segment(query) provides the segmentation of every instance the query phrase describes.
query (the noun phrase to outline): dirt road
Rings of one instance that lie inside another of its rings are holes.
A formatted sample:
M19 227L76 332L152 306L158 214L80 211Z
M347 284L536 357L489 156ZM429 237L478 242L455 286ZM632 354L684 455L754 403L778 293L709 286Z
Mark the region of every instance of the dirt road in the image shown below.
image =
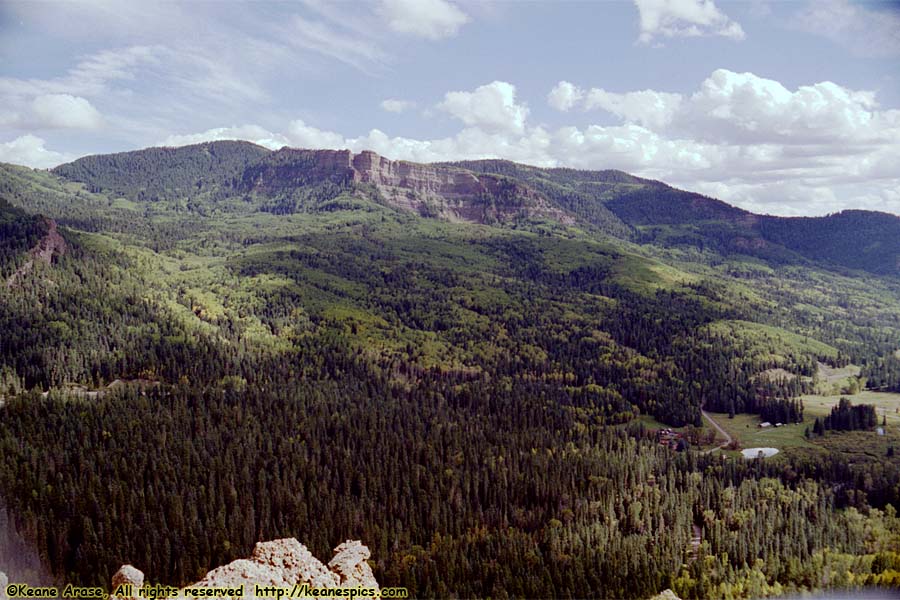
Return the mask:
M701 409L701 413L704 418L725 438L725 442L714 448L705 451L705 453L709 453L715 450L724 448L732 443L732 438L706 411Z

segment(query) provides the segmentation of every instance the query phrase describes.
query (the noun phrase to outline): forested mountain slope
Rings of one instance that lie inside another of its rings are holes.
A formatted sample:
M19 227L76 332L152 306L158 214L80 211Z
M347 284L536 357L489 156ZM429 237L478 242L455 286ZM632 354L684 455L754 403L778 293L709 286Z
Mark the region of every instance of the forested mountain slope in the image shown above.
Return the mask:
M70 180L86 183L89 191L108 191L133 200L155 201L200 196L208 191L203 188L217 187L230 182L232 178L243 172L247 165L270 153L266 149L251 143L234 141L177 148L152 148L140 151L107 155L89 156L55 168L55 173Z
M33 247L47 231L47 223L38 216L30 215L23 210L11 205L5 200L0 197L0 264L4 264L4 270L0 272L0 279L4 282L8 280L19 266L27 251Z
M539 169L496 160L431 166L388 161L371 153L264 149L245 143L216 143L81 159L50 172L0 165L0 274L15 273L55 222L67 250L0 290L0 488L20 528L56 576L98 585L123 562L139 563L152 580L181 585L243 554L262 538L299 537L320 555L345 538L361 539L372 548L377 580L425 596L644 597L670 586L685 597L744 596L854 582L889 585L900 566L900 465L892 454L851 460L827 448L788 452L767 463L662 448L646 426L701 427L700 409L749 414L789 413L816 383L818 365L862 365L876 381L890 381L900 334L900 280L860 272L891 252L889 240L869 249L837 245L821 257L781 229L766 230L765 219L712 200L622 173ZM813 236L863 224L834 218L799 223ZM876 231L892 231L893 217L877 215ZM703 544L690 547L695 527L702 531Z
M158 148L111 155L86 157L54 169L56 175L86 184L89 190L109 192L136 201L181 200L195 209L241 195L246 202L259 201L264 210L284 214L325 204L351 189L374 191L373 199L426 216L486 223L532 217L548 218L565 223L580 220L618 237L665 245L712 246L716 251L754 256L783 263L819 262L884 274L900 275L900 217L868 211L852 211L822 218L787 218L755 215L722 202L617 171L580 171L572 169L544 169L497 160L422 165L388 160L371 152L299 150L286 148L273 152L246 142L216 142L178 148ZM854 242L862 236L868 241L863 246Z
M805 260L863 270L881 274L900 275L900 216L870 211L854 210L824 217L791 218L756 215L709 197L676 189L659 182L637 178L617 171L580 171L569 169L541 169L503 161L469 161L455 164L479 172L510 174L540 189L551 186L557 190L556 198L561 204L571 206L574 198L578 205L601 206L618 220L638 230L634 239L642 242L676 246L712 247L718 252L754 256L780 263L797 263ZM587 211L574 208L575 213L587 217Z
M770 217L762 217L759 222L759 229L766 239L783 245L808 257L835 264L882 274L897 275L900 267L900 217L883 213L858 210L847 210L821 218L798 217L789 219Z

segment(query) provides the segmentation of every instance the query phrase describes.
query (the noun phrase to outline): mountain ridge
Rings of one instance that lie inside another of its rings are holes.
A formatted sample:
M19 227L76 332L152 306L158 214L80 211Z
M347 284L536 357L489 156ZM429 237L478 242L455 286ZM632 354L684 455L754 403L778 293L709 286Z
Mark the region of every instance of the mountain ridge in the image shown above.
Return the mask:
M387 205L402 210L446 219L471 222L508 221L520 214L549 217L564 223L573 223L574 219L560 210L554 210L542 196L529 188L491 174L477 175L468 170L391 160L368 150L355 154L348 150L314 150L282 148L249 165L235 189L244 193L260 192L271 195L305 185L316 185L324 182L344 187L356 184L372 185Z
M347 166L357 167L363 160L379 159L394 164L424 167L447 168L478 173L512 173L533 172L554 174L559 177L569 177L596 183L621 183L638 184L665 188L695 197L708 199L744 214L785 219L821 219L847 212L884 215L899 218L900 216L888 212L865 209L845 208L832 213L815 216L782 216L765 213L755 213L702 194L676 188L662 181L636 176L618 169L582 169L570 167L541 167L504 159L481 159L454 161L419 162L400 159L390 159L371 150L365 150L355 153L348 149L319 149L284 146L275 151L249 141L239 140L218 140L182 146L154 146L141 149L113 153L87 155L45 170L71 180L87 183L77 171L76 166L93 164L99 167L99 161L121 162L131 157L155 154L172 158L182 157L198 151L205 151L213 157L216 153L207 151L225 148L238 149L249 149L251 155L264 156L286 152L312 153L326 156L334 155L347 160Z
M281 214L312 210L331 210L329 202L346 193L429 218L487 224L508 224L526 220L550 220L566 226L584 225L617 238L669 247L691 247L723 253L747 255L778 263L799 264L809 261L884 275L900 275L900 216L874 211L850 209L822 217L786 217L756 214L711 197L614 170L547 169L496 159L430 164L391 160L369 151L295 149L287 147L272 151L249 142L219 141L174 148L153 148L117 154L88 156L57 167L50 172L67 180L83 183L89 190L111 192L136 202L186 201L186 209L224 207L227 199L239 198L263 211ZM859 232L866 236L865 246L854 241Z

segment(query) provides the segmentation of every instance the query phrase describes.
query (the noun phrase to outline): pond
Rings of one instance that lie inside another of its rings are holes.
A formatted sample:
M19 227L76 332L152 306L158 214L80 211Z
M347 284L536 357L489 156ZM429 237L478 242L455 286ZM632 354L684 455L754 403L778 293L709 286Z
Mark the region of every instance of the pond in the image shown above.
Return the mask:
M744 458L749 459L757 458L761 455L767 458L773 456L779 452L778 448L764 447L757 448L748 448L741 451Z

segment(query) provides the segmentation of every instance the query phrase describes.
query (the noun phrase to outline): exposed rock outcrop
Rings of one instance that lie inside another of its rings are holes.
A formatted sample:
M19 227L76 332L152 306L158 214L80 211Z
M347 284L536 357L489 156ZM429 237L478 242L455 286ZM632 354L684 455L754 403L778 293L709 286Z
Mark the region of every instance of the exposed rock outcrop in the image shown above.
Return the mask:
M386 204L399 209L454 221L478 222L505 221L521 216L536 216L549 218L565 223L573 223L574 219L562 210L553 206L544 196L522 183L495 174L477 174L462 168L390 160L370 151L354 154L348 150L305 150L285 148L273 153L245 171L239 186L243 191L256 191L271 195L311 184L328 182L341 185L366 184L373 186Z
M285 587L307 584L312 588L353 588L357 587L380 588L367 561L370 556L370 550L358 541L348 541L335 548L333 557L327 566L314 557L308 549L293 537L273 541L257 543L249 559L239 559L210 571L204 578L188 587L195 588L232 588L245 585L244 597L254 597L254 585ZM133 584L132 593L136 596L144 580L143 573L126 564L112 578L112 590L116 589L119 584Z
M131 565L123 565L113 576L111 582L111 590L116 591L120 586L131 585L132 597L139 597L139 590L143 587L144 579L144 574L139 570Z
M367 561L371 555L368 548L358 541L347 541L334 549L335 555L328 565L328 569L339 576L338 583L340 587L378 587L378 584Z
M680 598L670 589L666 589L648 600L680 600Z
M47 228L47 232L29 252L28 260L14 273L7 279L6 283L7 287L12 287L23 277L32 271L36 262L50 265L54 255L61 256L65 254L67 250L66 242L59 232L57 224L54 220L44 217L44 223Z
M59 233L57 223L52 219L44 217L44 221L47 227L47 232L38 243L31 251L32 256L37 260L49 265L54 255L64 255L67 249L66 242Z
M374 185L387 203L401 209L423 213L436 210L443 218L472 222L484 222L490 220L504 221L520 215L549 217L564 222L574 222L565 212L554 207L542 196L527 186L507 178L491 174L478 174L459 168L411 163L403 161L392 161L371 151L365 151L350 157L355 181Z
M0 571L0 600L7 600L6 588L9 582L6 574Z

